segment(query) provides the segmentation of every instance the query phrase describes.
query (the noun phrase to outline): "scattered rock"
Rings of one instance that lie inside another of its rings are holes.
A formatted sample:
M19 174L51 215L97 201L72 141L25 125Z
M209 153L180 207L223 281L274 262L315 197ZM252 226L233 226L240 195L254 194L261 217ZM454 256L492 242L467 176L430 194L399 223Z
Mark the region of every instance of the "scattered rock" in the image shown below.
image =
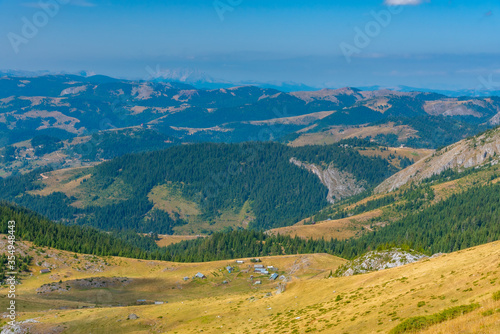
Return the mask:
M139 318L137 315L132 313L132 314L129 315L127 319L128 320L135 320Z
M349 262L338 268L335 274L336 277L345 276L349 276L371 272L385 269L398 267L407 264L415 262L423 258L428 258L425 255L412 250L408 251L404 251L400 249L389 249L391 250L369 252L354 260Z
M25 334L34 333L32 330L32 326L33 324L37 324L40 322L34 319L29 319L27 320L18 322L14 322L14 326L7 324L0 328L1 330L0 334ZM60 331L56 331L58 332L53 332L56 333L60 333Z

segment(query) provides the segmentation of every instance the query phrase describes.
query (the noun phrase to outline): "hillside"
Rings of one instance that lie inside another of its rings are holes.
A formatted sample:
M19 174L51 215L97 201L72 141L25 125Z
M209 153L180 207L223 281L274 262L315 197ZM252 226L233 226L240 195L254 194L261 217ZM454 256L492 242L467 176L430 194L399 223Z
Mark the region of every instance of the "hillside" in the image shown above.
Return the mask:
M404 146L415 148L433 149L453 144L458 141L477 134L489 128L496 126L497 122L489 123L480 123L472 122L470 117L434 115L428 115L424 113L418 113L410 116L404 115L378 117L376 121L365 122L363 115L353 115L352 119L358 123L334 121L328 124L325 119L304 129L298 131L283 138L293 146L300 146L310 144L331 144L343 139L356 137L370 140L382 145L395 147Z
M135 127L102 131L85 136L76 137L68 139L60 139L54 136L40 135L28 140L11 145L0 149L0 176L4 178L15 174L28 172L40 168L48 167L54 169L62 169L92 166L101 162L107 160L130 153L152 151L166 148L181 143L175 138L161 134L156 131L137 126Z
M463 140L437 151L431 156L403 170L387 179L374 190L380 193L394 190L410 182L418 183L426 179L450 169L463 170L469 168L483 165L488 163L494 165L498 163L497 155L500 153L500 128L493 129L474 137Z
M441 207L443 202L453 196L472 197L477 196L477 192L494 193L500 172L500 166L496 158L499 147L498 136L500 129L496 128L479 135L427 154L422 154L418 160L415 155L415 164L409 166L385 180L370 194L353 197L352 200L342 201L323 209L318 213L300 221L292 226L269 230L269 233L296 236L303 238L326 239L332 238L342 240L367 234L381 229L385 226L400 222L403 217L418 216L422 210L429 214L432 206ZM461 219L476 217L478 211L472 210L464 214ZM396 149L388 149L385 153L397 153ZM368 154L370 150L360 151L361 154ZM493 197L486 201L494 201ZM398 150L409 150L406 148Z
M85 168L53 171L43 170L5 179L0 184L3 199L15 202L56 220L71 221L104 229L132 229L143 233L153 232L164 234L196 234L240 227L266 228L291 225L328 205L328 201L339 200L375 186L397 170L387 159L362 155L354 148L340 145L299 147L295 148L275 143L245 143L241 144L199 144L175 146L165 150L124 156L103 163L92 168ZM328 181L320 177L301 165L314 167L316 171L329 171ZM338 184L353 190L346 192Z
M369 138L386 147L404 145L416 148L436 148L447 145L497 125L500 119L500 101L498 97L453 97L427 92L407 92L384 90L364 91L354 88L286 93L274 89L249 86L215 89L198 89L187 84L168 82L127 81L102 76L86 77L71 75L48 75L28 78L6 76L0 77L0 145L5 165L0 171L6 174L28 171L48 164L67 167L76 167L127 153L163 148L170 144L191 142L241 142L253 140L289 142L293 145L316 144L331 144L345 138ZM54 143L35 150L30 141L40 136L49 136ZM109 134L113 131L122 132L120 140L126 143L122 146L116 144L117 137ZM146 131L140 135L147 139L142 141L129 131L135 130Z
M267 232L272 235L286 235L308 239L318 240L325 239L346 240L335 254L341 255L347 258L361 254L365 250L374 249L380 245L408 245L424 250L429 254L436 252L447 252L499 239L500 233L497 222L500 216L496 208L499 206L498 199L500 169L498 165L481 167L481 169L469 169L460 174L446 173L440 177L435 177L430 181L419 186L407 185L396 191L386 194L377 194L361 199L343 202L325 209L315 215L289 227L272 229Z
M68 333L108 333L111 327L115 333L139 333L164 332L191 333L195 330L207 333L250 333L263 330L284 333L303 332L354 333L388 332L411 317L434 315L451 308L468 309L465 305L476 304L466 316L460 311L451 319L429 327L428 332L459 333L495 333L500 323L500 301L493 300L493 294L500 290L498 270L500 263L500 243L496 242L374 273L337 278L325 278L345 261L326 255L317 255L262 258L263 264L275 266L290 279L286 283L261 279L262 284L256 285L243 270L249 259L242 265L235 265L235 261L186 264L113 258L95 258L59 251L38 248L32 249L29 243L21 247L33 253L36 261L46 261L43 265L52 267L52 273L43 275L38 273L39 266L33 266L34 275L23 278L23 284L18 286L18 300L22 312L18 318L21 327L40 334L63 330ZM228 264L238 268L232 275L224 269ZM206 273L207 279L192 279L197 272ZM282 283L281 293L275 288ZM165 302L158 305L151 305L155 301ZM4 307L5 299L1 299L0 304ZM144 298L143 305L136 303Z

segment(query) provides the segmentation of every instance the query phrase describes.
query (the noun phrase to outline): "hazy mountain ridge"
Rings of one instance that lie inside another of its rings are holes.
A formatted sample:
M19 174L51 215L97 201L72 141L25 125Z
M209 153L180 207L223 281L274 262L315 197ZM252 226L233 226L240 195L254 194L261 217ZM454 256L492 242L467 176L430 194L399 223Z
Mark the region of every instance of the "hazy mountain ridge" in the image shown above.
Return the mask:
M4 145L28 139L35 133L69 137L82 135L106 129L110 127L119 128L142 125L186 141L247 141L253 138L276 139L314 125L316 127L307 131L320 131L336 125L360 125L384 120L389 117L444 116L448 119L474 124L496 125L500 120L500 99L495 97L476 98L470 97L453 98L430 92L406 92L390 90L363 91L355 88L328 89L287 93L275 89L246 86L211 89L198 89L191 85L182 82L134 81L121 80L99 75L85 77L74 75L47 75L36 77L21 77L5 76L0 79L0 131L5 138ZM310 123L297 126L285 125L278 127L267 124L251 124L247 122L296 117L327 111L335 111L332 115L320 120L310 119ZM180 130L178 128L199 129L195 132Z

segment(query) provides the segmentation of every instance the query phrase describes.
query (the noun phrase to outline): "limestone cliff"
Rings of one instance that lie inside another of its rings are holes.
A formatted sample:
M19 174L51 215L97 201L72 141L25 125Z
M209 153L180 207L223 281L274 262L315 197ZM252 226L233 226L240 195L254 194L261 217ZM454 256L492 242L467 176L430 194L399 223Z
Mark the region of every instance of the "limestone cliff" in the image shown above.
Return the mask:
M290 162L315 174L320 180L329 190L327 197L327 199L331 204L341 199L349 197L360 193L366 189L358 182L352 174L340 171L331 165L326 170L316 165L302 162L294 158L290 158Z

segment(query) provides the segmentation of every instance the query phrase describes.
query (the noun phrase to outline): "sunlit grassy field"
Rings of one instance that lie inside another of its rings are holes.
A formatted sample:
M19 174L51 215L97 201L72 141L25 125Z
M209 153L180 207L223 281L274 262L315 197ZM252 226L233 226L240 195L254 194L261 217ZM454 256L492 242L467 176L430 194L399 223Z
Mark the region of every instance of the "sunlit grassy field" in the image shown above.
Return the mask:
M26 277L18 288L18 304L22 312L18 320L35 319L41 323L30 324L33 333L48 333L56 328L65 328L65 333L190 333L202 331L206 333L387 333L404 319L421 315L432 315L450 307L478 303L481 307L473 312L428 328L427 333L498 333L500 301L493 301L493 293L500 290L500 241L453 253L443 255L401 267L352 277L328 278L330 272L346 261L324 254L262 258L262 264L276 266L279 273L287 277L287 282L270 280L245 269L253 265L247 258L244 264L236 264L234 260L186 264L118 258L97 258L52 250L38 251L35 261L45 261L44 266L58 266L49 274L39 275L40 266L33 267L33 277ZM122 286L82 289L72 288L68 291L37 294L36 289L44 284L101 277L129 278L131 282ZM137 305L139 299L168 302L161 305ZM191 279L198 272L205 274L207 279ZM0 307L6 308L5 288L2 295ZM278 294L278 283L286 285L284 292ZM228 264L236 268L230 275L225 268ZM133 320L126 320L132 312L140 318ZM254 285L255 280L261 280L262 284ZM254 281L250 281L250 275L254 275Z

